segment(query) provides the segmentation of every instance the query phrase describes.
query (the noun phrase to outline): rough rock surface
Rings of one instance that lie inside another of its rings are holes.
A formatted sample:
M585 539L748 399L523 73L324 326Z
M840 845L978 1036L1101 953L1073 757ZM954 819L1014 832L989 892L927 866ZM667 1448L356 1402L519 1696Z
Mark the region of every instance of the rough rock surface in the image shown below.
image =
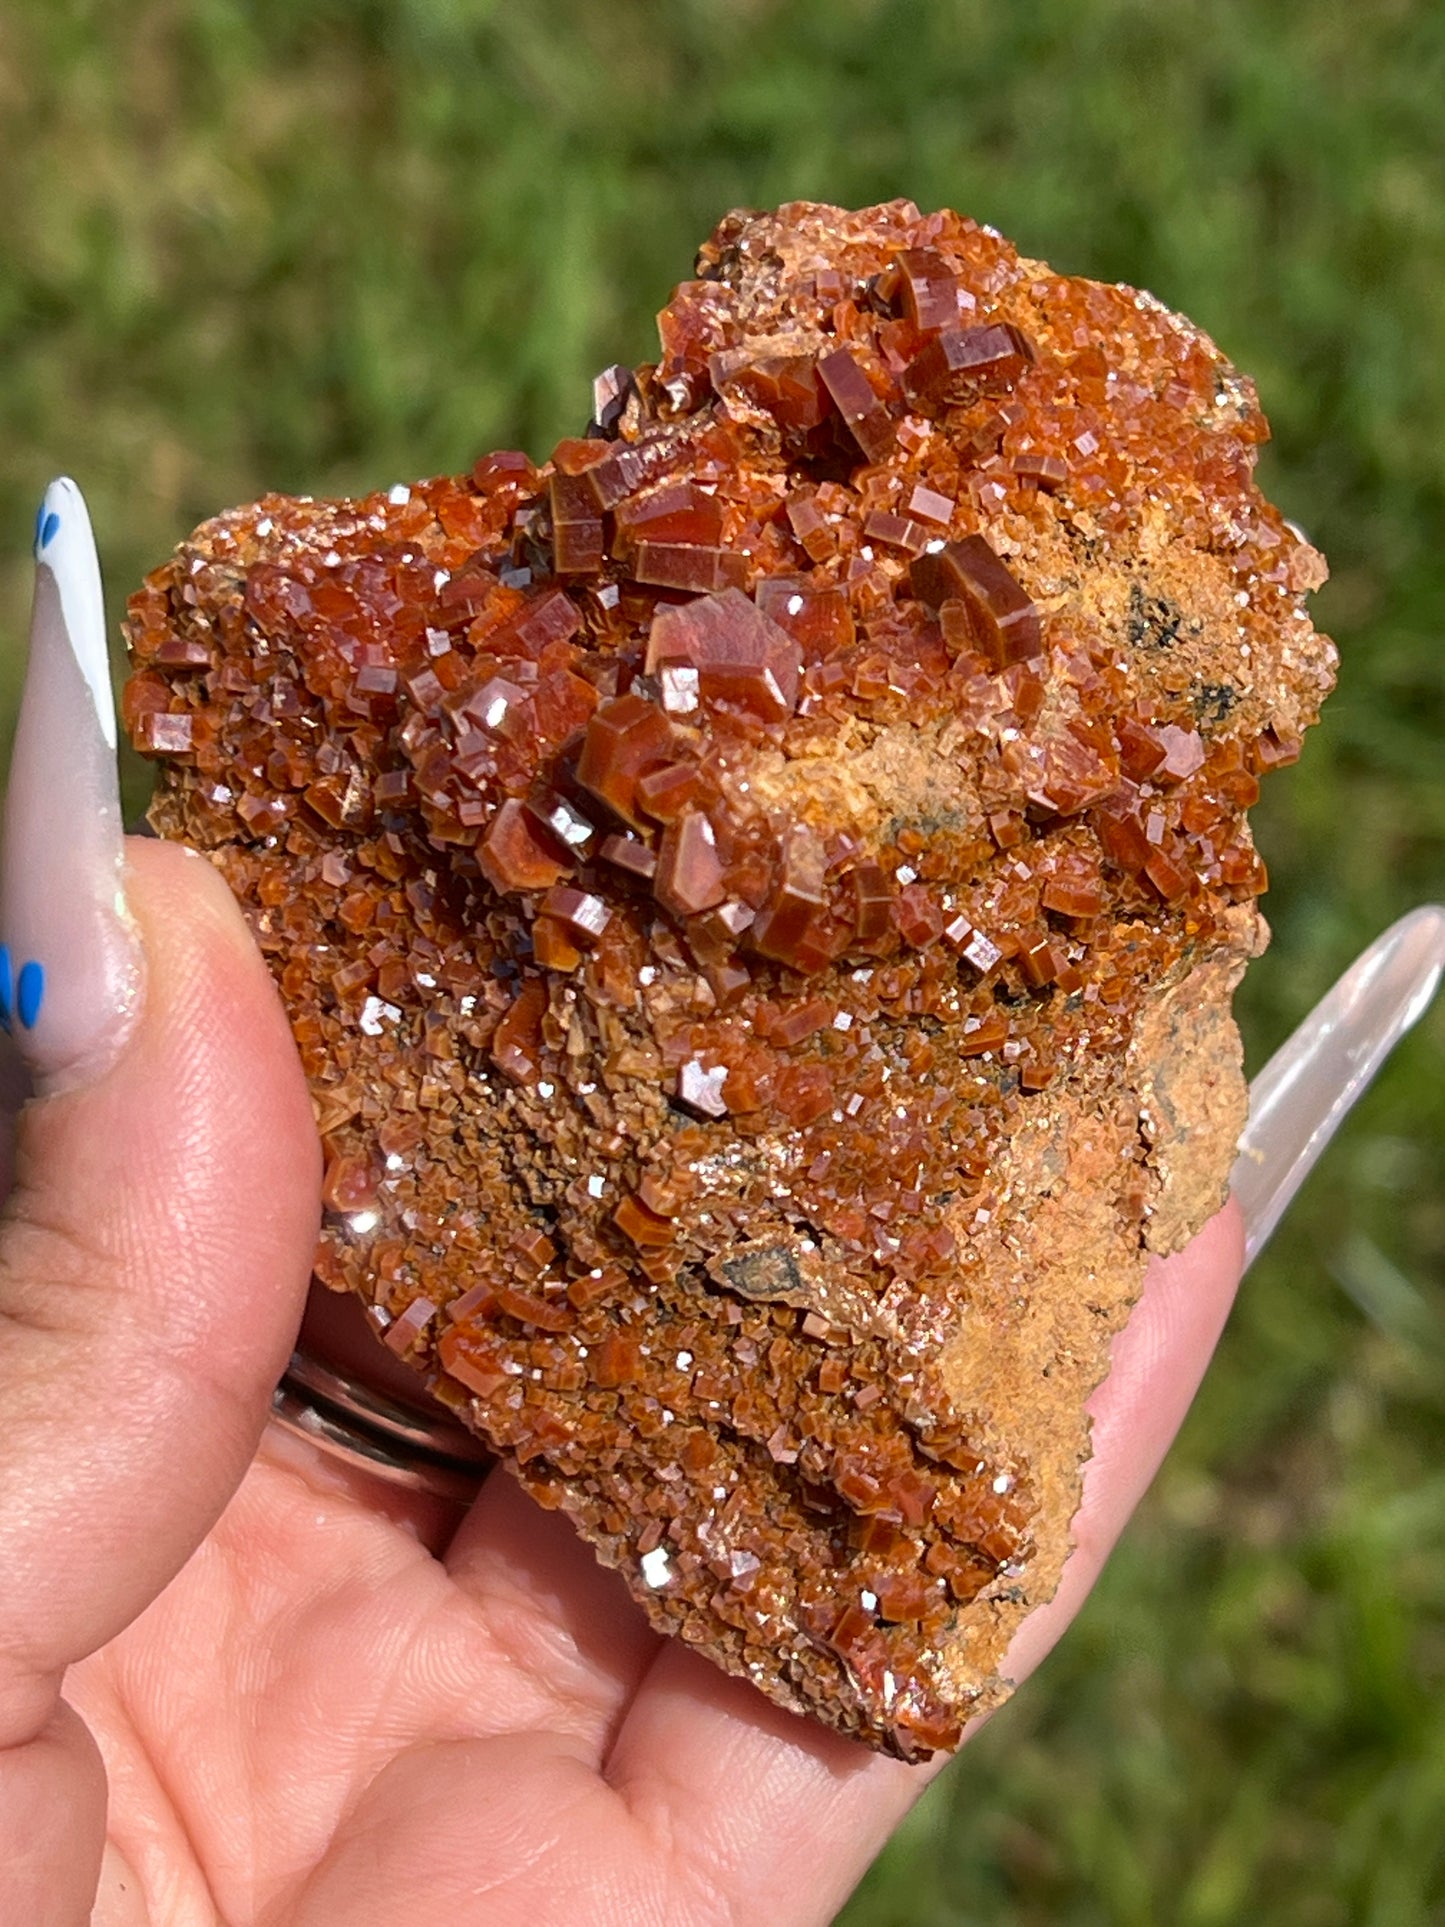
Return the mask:
M209 853L243 903L289 1008L329 1159L319 1277L364 1299L377 1329L546 1506L561 1507L665 1629L786 1704L908 1758L956 1744L963 1721L1007 1692L999 1665L1014 1627L1057 1586L1089 1445L1085 1407L1152 1252L1176 1249L1220 1202L1245 1102L1229 995L1264 932L1253 902L1265 880L1244 819L1261 771L1292 759L1332 680L1333 654L1302 608L1324 565L1257 492L1251 473L1265 427L1251 388L1196 329L1144 294L1059 276L969 220L894 203L855 214L808 204L726 218L661 316L659 362L599 377L590 428L540 468L516 453L484 457L470 474L338 503L272 497L203 525L132 599L127 726L162 767L153 823Z

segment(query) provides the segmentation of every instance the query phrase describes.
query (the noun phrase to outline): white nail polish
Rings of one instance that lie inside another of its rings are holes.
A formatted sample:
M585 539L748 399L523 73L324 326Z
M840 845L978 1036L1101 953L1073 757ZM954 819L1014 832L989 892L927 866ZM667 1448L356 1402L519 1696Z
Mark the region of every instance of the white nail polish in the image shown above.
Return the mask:
M1416 1023L1432 1000L1445 967L1445 907L1424 906L1397 922L1363 953L1262 1070L1251 1085L1249 1119L1230 1184L1246 1223L1246 1265L1258 1254L1341 1123L1404 1033Z
M54 578L69 643L90 691L102 737L113 753L117 745L117 727L108 658L101 574L87 507L78 486L68 477L60 477L49 486L37 512L34 551L37 568L44 564Z
M78 487L63 477L48 488L36 520L35 593L29 650L0 838L0 1011L39 1090L54 1091L87 1082L102 1073L127 1035L140 999L140 951L122 893L124 849L116 755L116 718L109 673L102 587L88 514Z

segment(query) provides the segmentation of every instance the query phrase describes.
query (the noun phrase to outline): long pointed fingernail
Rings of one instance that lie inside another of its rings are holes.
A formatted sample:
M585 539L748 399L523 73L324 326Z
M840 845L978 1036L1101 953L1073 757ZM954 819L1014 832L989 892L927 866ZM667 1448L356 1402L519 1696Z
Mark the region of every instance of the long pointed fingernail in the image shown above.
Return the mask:
M1445 908L1425 905L1396 923L1364 951L1250 1085L1250 1116L1230 1183L1245 1220L1247 1264L1257 1255L1338 1128L1403 1034L1420 1018L1432 999L1445 966Z
M123 896L123 835L116 756L116 718L109 673L101 579L89 518L77 485L64 477L50 485L38 512L35 535L36 576L29 653L5 804L0 873L0 1022L13 1034L38 1089L47 1092L87 1083L104 1071L127 1035L139 1001L141 956Z

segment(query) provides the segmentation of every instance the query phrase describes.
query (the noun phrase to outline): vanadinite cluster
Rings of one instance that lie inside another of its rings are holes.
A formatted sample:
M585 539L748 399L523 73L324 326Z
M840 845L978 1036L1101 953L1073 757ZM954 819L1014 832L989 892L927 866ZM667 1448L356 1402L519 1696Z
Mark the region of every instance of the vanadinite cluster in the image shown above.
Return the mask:
M1252 483L1265 426L1251 388L1196 329L1144 294L1057 275L971 220L898 202L854 214L808 203L724 220L661 315L659 361L599 377L590 426L539 467L519 452L487 455L467 474L344 502L272 497L204 524L131 602L127 726L161 770L154 825L209 853L244 905L289 1010L328 1157L319 1278L363 1297L376 1328L545 1506L563 1509L661 1627L788 1705L906 1758L953 1746L967 1717L1002 1698L1009 1635L1057 1586L1088 1448L1087 1402L1152 1251L1176 1249L1220 1202L1244 1106L1229 994L1264 930L1254 905L1265 879L1244 818L1264 770L1291 761L1332 680L1333 652L1302 608L1325 568Z

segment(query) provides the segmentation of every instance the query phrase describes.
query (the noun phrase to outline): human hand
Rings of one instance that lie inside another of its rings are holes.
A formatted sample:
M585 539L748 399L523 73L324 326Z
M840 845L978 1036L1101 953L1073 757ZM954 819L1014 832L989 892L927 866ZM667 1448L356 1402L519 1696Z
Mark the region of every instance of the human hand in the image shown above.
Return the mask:
M0 1411L7 1447L0 1484L0 1785L0 1920L46 1925L95 1919L103 1927L218 1920L394 1926L415 1919L659 1922L827 1921L929 1776L809 1726L650 1631L619 1579L498 1473L465 1512L343 1469L264 1421L301 1312L317 1228L320 1169L309 1102L278 999L230 895L206 864L168 845L127 844L123 887L134 927L117 917L114 770L90 693L102 687L82 597L43 601L6 822L2 925L21 962L49 962L40 1002L9 995L37 1098L18 1117L14 1182L0 1235ZM1072 1617L1179 1424L1218 1335L1242 1264L1242 1226L1231 1209L1177 1258L1156 1266L1094 1403L1095 1448L1064 1586L1018 1635L1010 1670L1026 1677Z
M98 1085L31 1105L21 1120L19 1177L0 1249L0 1300L10 1320L1 1391L8 1449L0 1529L6 1573L6 1764L0 1776L0 1837L7 1841L8 1921L83 1921L103 1833L112 1840L97 1921L397 1922L426 1919L601 1921L828 1920L927 1776L807 1726L648 1630L638 1608L558 1516L541 1513L499 1474L459 1522L449 1508L340 1471L307 1444L261 1427L296 1322L314 1240L318 1175L310 1113L273 989L219 880L171 847L132 845L127 885L147 953L146 1003L127 1049ZM1239 1262L1238 1225L1229 1219L1155 1276L1100 1419L1099 1449L1066 1596L1031 1625L1036 1657L1077 1603L1183 1410L1222 1319Z

